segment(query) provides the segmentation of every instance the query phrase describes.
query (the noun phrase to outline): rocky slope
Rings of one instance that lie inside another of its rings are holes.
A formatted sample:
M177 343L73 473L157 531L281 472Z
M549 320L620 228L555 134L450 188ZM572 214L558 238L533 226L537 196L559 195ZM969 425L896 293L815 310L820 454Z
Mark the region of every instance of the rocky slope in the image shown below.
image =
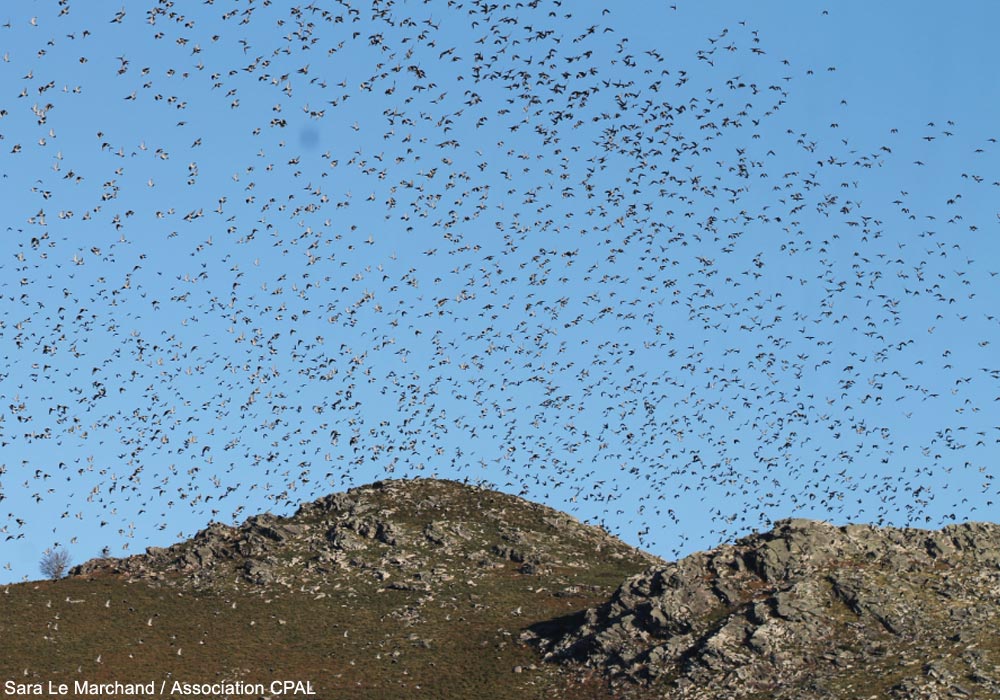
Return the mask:
M497 569L512 568L526 576L592 568L594 559L650 563L661 562L658 558L628 546L600 528L584 524L565 513L498 492L445 480L416 479L377 482L302 505L293 516L282 518L267 513L253 516L237 527L213 524L187 541L165 548L148 548L146 553L125 558L94 559L72 569L70 575L112 574L190 588L292 588L318 592L328 585L365 585L380 588L428 592L457 577L472 581Z
M546 659L570 668L592 668L615 680L623 690L656 689L672 698L838 698L1000 698L1000 526L982 523L960 524L935 531L831 525L807 520L785 520L772 530L665 565L658 565L627 579L606 602L571 617L533 627L521 636L538 647Z

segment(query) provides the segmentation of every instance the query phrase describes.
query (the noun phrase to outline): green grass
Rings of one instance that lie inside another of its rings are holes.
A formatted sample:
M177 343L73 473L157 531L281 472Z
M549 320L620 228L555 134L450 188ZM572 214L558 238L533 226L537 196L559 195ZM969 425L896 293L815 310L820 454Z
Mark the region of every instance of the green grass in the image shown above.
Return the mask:
M529 578L508 569L474 592L457 584L421 606L421 621L407 625L391 614L419 601L420 593L388 590L370 595L329 594L321 600L295 591L262 598L254 592L195 594L107 577L8 586L3 596L0 635L7 640L0 663L0 677L24 681L63 681L160 680L168 676L203 683L222 679L267 682L277 678L310 679L324 697L351 698L413 697L418 688L425 697L546 697L564 683L562 679L542 670L513 674L512 668L541 663L533 650L518 643L519 631L531 623L598 602L595 596L564 598L526 593ZM512 618L510 610L520 606L522 614Z

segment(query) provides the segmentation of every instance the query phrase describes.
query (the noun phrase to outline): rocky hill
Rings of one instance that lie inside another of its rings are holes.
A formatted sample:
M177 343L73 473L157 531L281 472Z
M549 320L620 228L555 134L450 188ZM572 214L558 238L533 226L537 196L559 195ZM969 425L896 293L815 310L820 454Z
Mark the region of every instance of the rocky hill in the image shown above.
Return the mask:
M1000 698L1000 526L982 523L960 524L935 531L831 525L807 520L785 520L772 530L629 577L607 601L571 617L527 630L521 637L536 644L546 660L595 669L626 687L667 688L669 698L769 698L789 700L863 698Z
M505 494L445 480L417 479L381 481L302 505L293 516L284 518L266 514L252 516L237 528L216 523L197 533L192 539L167 548L149 548L145 554L124 558L93 559L71 570L73 577L102 573L190 588L265 590L279 588L321 592L328 584L430 592L457 578L472 582L500 569L536 576L557 574L572 582L571 571L591 569L595 561L658 563L658 558L628 546L599 528L582 523L567 514Z
M276 679L308 680L320 697L353 698L552 698L813 698L1000 698L1000 526L972 522L935 531L833 525L805 520L780 521L774 529L669 563L630 547L607 533L558 511L490 490L448 481L419 479L379 482L305 504L292 516L257 515L238 526L212 525L187 541L126 558L97 558L77 567L64 579L2 587L0 679L32 683L121 682L260 683L260 692L214 692L217 697L276 697L269 684Z
M193 683L264 683L282 679L309 679L321 698L530 698L534 697L611 698L610 681L596 674L576 678L556 664L544 664L534 648L517 640L523 629L604 601L625 577L664 562L564 513L512 496L451 481L420 479L382 481L302 505L293 516L257 515L236 526L212 524L188 541L125 558L97 558L74 568L66 578L0 587L0 637L8 641L0 658L0 693L5 678L25 683L92 681L185 681ZM211 697L274 698L274 693L209 693Z

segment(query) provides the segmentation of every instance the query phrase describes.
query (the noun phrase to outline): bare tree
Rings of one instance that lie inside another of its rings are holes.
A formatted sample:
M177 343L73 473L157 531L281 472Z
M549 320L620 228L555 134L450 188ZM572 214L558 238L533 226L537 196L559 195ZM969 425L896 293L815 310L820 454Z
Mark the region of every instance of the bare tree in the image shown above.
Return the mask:
M43 554L39 564L41 572L47 577L51 579L60 579L66 572L70 563L70 555L65 549L58 547L46 550Z

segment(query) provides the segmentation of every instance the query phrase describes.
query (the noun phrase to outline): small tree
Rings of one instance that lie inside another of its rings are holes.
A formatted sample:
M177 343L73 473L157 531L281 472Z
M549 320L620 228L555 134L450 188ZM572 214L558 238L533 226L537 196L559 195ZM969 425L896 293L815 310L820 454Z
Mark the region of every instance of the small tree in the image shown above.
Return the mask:
M40 570L47 578L54 579L62 578L68 569L70 562L70 557L68 551L58 546L57 548L49 549L44 552L40 561Z

